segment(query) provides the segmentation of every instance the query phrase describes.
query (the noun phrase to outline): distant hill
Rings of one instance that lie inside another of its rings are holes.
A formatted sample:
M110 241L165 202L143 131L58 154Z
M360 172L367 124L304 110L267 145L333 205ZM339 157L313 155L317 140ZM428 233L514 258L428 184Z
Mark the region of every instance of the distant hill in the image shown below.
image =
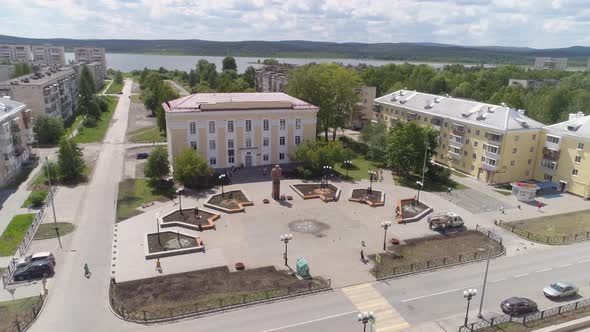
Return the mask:
M498 64L505 63L533 65L535 56L568 57L570 65L585 66L590 55L590 47L575 46L555 49L537 49L522 47L510 47L490 46L474 47L433 43L338 43L295 40L287 41L251 41L223 42L192 39L186 40L144 40L122 39L34 39L0 35L0 44L60 45L71 51L75 46L90 46L103 47L110 53L133 53L222 56L227 55L261 57L318 57L343 58L393 60Z

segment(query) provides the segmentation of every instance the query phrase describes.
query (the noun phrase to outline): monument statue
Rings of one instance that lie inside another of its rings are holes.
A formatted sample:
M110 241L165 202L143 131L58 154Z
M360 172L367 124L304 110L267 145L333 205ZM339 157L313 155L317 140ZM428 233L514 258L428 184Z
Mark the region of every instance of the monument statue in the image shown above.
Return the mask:
M273 167L270 173L272 180L272 198L276 200L280 199L280 179L282 174L282 170L278 164Z

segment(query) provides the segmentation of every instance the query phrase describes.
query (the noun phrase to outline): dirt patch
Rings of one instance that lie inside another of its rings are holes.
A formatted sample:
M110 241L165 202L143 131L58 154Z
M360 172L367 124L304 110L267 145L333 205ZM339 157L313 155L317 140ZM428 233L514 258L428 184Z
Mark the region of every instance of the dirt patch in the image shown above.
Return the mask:
M197 214L195 209L183 209L181 213L177 210L167 215L162 218L164 223L169 222L175 222L177 221L194 225L202 224L206 224L208 219L214 217L216 214L209 213L199 209Z
M220 298L248 293L270 291L281 289L288 289L292 291L307 290L316 280L299 280L285 271L278 271L273 267L266 267L236 272L230 272L227 267L220 267L211 269L194 271L190 272L118 283L114 289L113 295L116 303L129 311L157 311L186 306L193 306L197 303L213 301Z
M428 206L420 202L415 202L417 201L412 199L410 200L401 200L402 219L411 218L415 217L429 208Z
M197 239L194 237L188 236L174 232L159 232L161 233L148 234L148 245L149 253L160 252L170 250L198 247Z
M334 200L337 192L338 188L330 184L326 187L321 186L323 185L317 184L295 184L294 187L298 190L305 196L321 195L328 200Z
M381 203L382 193L381 191L373 190L372 189L370 193L367 189L353 189L351 198L359 200L363 199L372 202L377 203Z
M240 209L239 203L240 204L249 202L247 198L244 193L240 189L235 191L226 192L223 194L218 194L213 196L209 199L208 203L214 205L227 209Z

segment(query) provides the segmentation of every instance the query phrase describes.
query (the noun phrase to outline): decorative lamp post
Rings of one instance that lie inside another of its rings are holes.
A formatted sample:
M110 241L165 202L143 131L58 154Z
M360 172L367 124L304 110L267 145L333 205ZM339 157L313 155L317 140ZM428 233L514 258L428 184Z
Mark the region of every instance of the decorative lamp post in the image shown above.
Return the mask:
M289 241L293 238L292 234L285 234L280 236L280 240L285 243L285 250L283 254L284 262L285 262L285 266L288 266L288 245Z
M219 177L220 183L221 181L222 197L224 197L224 183L226 176L225 174L220 174Z
M182 192L185 190L183 189L185 188L181 187L177 189L176 192L178 196L179 200L179 208L180 214L184 214L182 212L182 203L181 198Z
M420 192L423 186L423 182L419 181L416 181L416 184L418 188L418 191L416 201L419 202L420 198Z
M346 168L346 178L348 178L349 174L349 168L351 167L352 163L352 161L350 160L346 160L343 162Z
M418 190L417 198L417 202L419 202L420 189L422 189L424 185L425 174L426 168L427 157L427 153L430 148L429 143L427 140L425 143L425 148L423 164L422 171L422 176L421 181L418 181L416 182L419 187Z
M372 190L372 184L375 179L375 177L377 173L375 171L369 170L368 172L370 179L370 184L369 191L371 194Z
M359 313L357 317L357 320L363 324L363 332L366 332L366 327L367 323L374 321L375 317L373 312L371 311L372 312L367 312Z
M56 220L56 216L54 202L54 192L55 192L52 188L51 179L51 175L49 167L49 160L47 156L46 159L46 168L48 181L49 189L49 195L51 199L51 201L55 230L58 240L60 248L60 249L63 248L59 232L59 229Z
M324 166L323 167L325 175L325 187L327 190L328 184L328 175L332 168L331 166L326 165Z
M158 241L159 244L160 242L160 233L159 222L160 212L157 212L155 216L157 229Z
M384 252L386 249L386 236L388 228L392 225L391 221L382 221L380 225L384 230L383 248Z
M470 302L472 299L477 293L477 289L469 289L463 292L464 299L465 298L467 301L467 306L465 318L464 322L464 326L467 327L468 321L468 317Z

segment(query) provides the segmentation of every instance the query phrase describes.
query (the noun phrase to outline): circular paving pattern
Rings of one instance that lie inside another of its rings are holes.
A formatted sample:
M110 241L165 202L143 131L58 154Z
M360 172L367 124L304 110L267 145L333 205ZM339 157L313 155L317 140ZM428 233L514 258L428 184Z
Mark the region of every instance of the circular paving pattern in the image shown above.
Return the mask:
M314 219L307 218L305 219L301 219L293 221L288 224L289 229L294 232L308 234L312 234L318 236L324 236L322 233L330 228L329 225L318 221Z

